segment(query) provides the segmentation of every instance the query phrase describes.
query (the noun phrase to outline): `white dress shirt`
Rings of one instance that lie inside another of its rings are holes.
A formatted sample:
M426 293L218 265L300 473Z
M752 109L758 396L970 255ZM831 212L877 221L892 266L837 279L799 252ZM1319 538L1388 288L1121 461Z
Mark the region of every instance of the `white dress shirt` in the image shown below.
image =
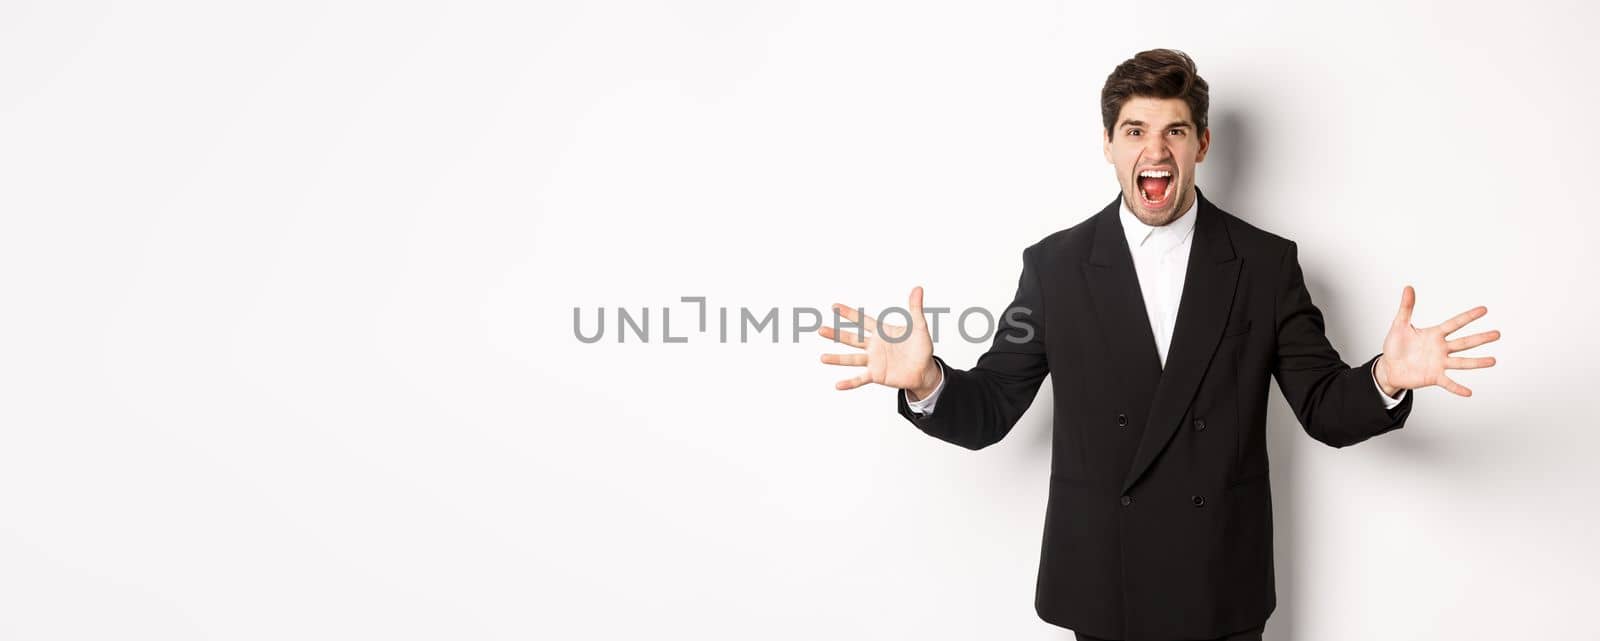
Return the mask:
M1154 227L1142 223L1123 201L1119 216L1132 258L1161 364L1164 368L1177 318L1198 213L1197 200L1174 221L1164 226ZM907 399L908 406L915 413L925 415L932 412L945 382L941 366L941 378L935 389L925 398L914 401ZM1403 401L1406 391L1402 389L1397 397L1392 398L1383 393L1374 375L1374 385L1386 408L1391 409Z

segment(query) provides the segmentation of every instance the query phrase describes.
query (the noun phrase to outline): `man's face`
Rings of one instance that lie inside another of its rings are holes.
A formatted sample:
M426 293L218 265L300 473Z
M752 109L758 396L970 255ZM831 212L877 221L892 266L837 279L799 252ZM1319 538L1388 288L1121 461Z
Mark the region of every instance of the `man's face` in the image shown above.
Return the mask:
M1188 105L1179 98L1161 99L1135 96L1128 99L1123 105L1111 133L1103 140L1106 160L1115 166L1125 202L1140 221L1148 225L1161 226L1172 222L1194 202L1195 166L1204 160L1209 144L1209 130L1196 131Z

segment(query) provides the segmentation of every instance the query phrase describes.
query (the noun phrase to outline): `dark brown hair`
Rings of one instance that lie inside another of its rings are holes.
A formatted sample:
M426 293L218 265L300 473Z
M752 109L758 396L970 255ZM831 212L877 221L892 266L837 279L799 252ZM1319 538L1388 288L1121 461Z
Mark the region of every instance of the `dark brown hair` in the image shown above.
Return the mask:
M1206 129L1209 102L1208 85L1198 74L1194 61L1183 52L1169 49L1155 49L1141 52L1117 66L1108 77L1102 90L1101 101L1102 116L1107 135L1111 137L1121 108L1130 97L1146 97L1162 99L1175 98L1183 99L1189 107L1197 133Z

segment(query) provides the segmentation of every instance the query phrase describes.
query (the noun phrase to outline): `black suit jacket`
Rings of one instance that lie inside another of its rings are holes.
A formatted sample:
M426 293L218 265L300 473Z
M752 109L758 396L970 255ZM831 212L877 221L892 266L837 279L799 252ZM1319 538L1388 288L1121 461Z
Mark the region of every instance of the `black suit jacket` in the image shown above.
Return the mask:
M899 393L899 412L928 435L975 450L1001 440L1029 406L1046 374L1051 372L1055 404L1050 488L1037 584L1036 611L1045 621L1099 637L1150 641L1211 638L1263 624L1275 607L1271 507L1265 427L1268 376L1273 376L1308 435L1333 447L1348 446L1402 426L1416 394L1387 411L1369 372L1377 357L1354 369L1345 364L1325 336L1323 317L1307 290L1293 242L1259 229L1219 209L1201 196L1179 311L1165 369L1161 365L1119 216L1120 199L1074 227L1050 235L1024 251L1022 272L1012 309L1026 308L1030 314L1002 314L993 344L970 371L945 366L946 381L934 411L925 418L910 411Z

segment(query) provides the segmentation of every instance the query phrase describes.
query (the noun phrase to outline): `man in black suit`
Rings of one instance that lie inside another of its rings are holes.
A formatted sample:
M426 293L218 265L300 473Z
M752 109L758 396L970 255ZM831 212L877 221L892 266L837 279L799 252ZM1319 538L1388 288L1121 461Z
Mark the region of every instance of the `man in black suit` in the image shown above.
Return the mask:
M1380 354L1352 369L1325 338L1323 317L1305 286L1295 243L1252 226L1210 203L1193 184L1209 145L1208 88L1188 56L1170 49L1142 52L1115 69L1102 91L1105 157L1116 169L1122 193L1096 215L1027 247L1015 299L1001 318L991 347L970 370L956 369L933 355L919 287L910 293L910 327L881 326L843 305L834 308L865 332L821 328L824 337L862 349L860 353L822 355L825 363L867 368L836 386L843 390L874 383L900 389L898 411L932 437L975 450L1000 441L1029 406L1049 372L1055 400L1050 488L1037 585L1036 611L1043 620L1074 630L1079 639L1181 640L1258 639L1276 605L1265 419L1269 376L1273 376L1309 436L1337 448L1402 427L1415 399L1406 391L1436 385L1464 397L1471 391L1448 378L1446 370L1492 367L1493 358L1451 355L1499 339L1496 330L1449 340L1448 336L1487 312L1479 306L1436 326L1418 329L1409 322L1416 294L1407 286Z

